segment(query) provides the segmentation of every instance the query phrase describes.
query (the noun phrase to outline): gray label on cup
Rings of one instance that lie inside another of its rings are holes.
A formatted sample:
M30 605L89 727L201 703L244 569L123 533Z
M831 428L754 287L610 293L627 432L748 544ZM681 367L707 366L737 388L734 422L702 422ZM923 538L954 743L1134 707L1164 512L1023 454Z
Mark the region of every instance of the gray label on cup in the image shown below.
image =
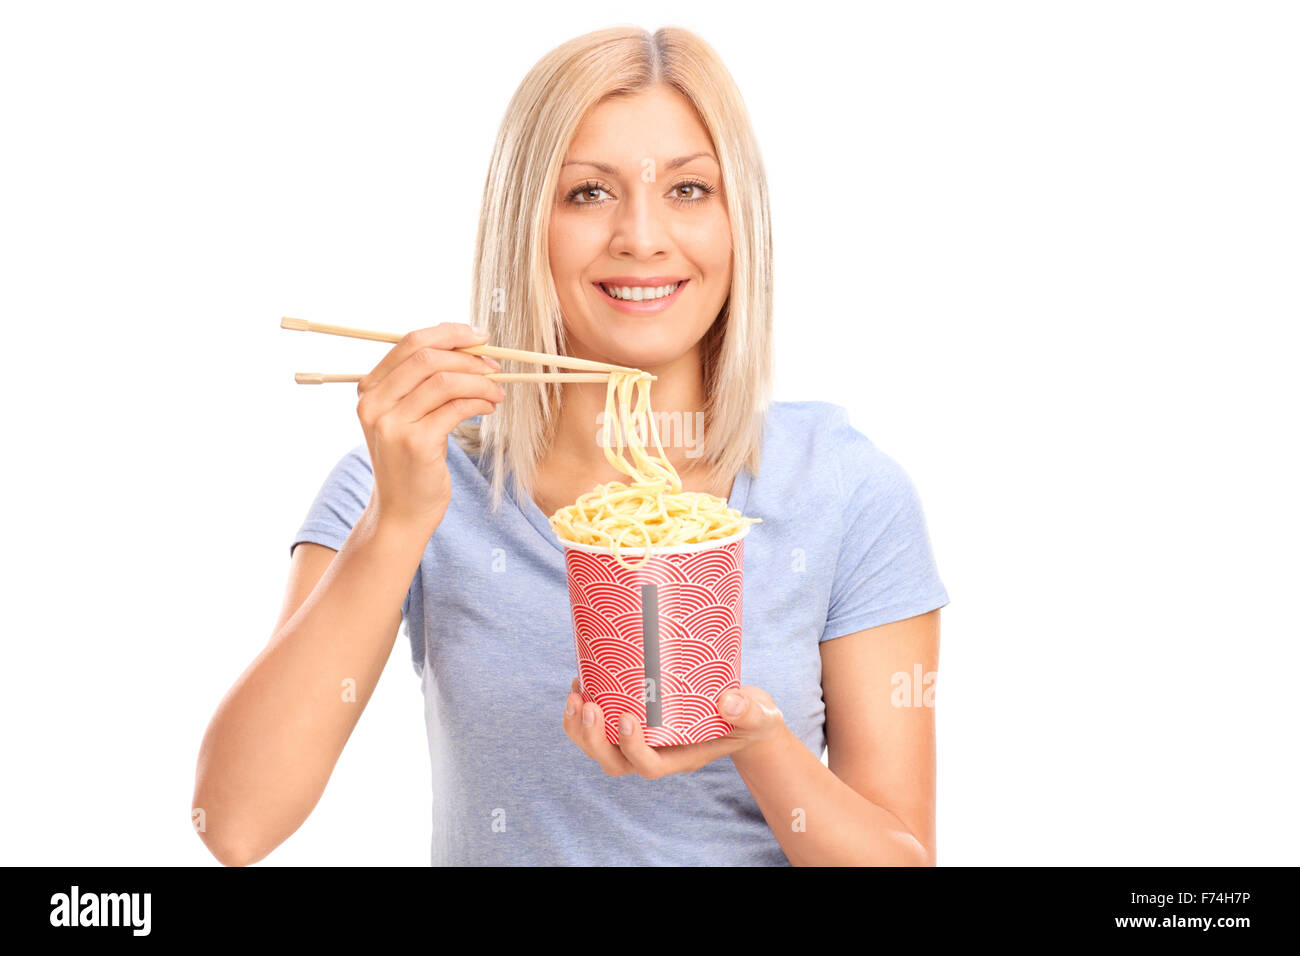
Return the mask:
M646 727L662 727L662 695L660 691L660 668L658 594L656 584L643 584L641 588L643 637L643 663L645 683Z

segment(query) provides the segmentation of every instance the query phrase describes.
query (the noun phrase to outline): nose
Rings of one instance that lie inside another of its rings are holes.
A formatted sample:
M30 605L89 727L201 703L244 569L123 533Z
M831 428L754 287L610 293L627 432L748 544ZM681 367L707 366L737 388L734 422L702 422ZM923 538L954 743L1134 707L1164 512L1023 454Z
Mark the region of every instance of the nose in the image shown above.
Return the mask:
M625 258L648 259L660 254L668 254L669 238L663 205L657 201L656 183L637 183L628 193L626 199L618 205L612 224L613 231L610 238L610 251L612 255Z

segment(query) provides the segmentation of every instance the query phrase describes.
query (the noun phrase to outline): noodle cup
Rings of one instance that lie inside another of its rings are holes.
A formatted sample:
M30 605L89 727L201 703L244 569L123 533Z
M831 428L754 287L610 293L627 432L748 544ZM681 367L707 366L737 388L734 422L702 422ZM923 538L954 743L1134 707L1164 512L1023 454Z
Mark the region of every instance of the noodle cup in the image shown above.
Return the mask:
M630 570L619 563L611 549L559 539L564 547L582 700L600 705L607 739L617 746L619 716L629 712L642 723L645 742L652 747L696 743L724 736L735 728L718 714L716 702L724 690L739 687L743 580L743 540L752 524L732 536L702 543L648 549L652 555L643 566ZM643 559L646 547L617 548L625 561L634 564Z

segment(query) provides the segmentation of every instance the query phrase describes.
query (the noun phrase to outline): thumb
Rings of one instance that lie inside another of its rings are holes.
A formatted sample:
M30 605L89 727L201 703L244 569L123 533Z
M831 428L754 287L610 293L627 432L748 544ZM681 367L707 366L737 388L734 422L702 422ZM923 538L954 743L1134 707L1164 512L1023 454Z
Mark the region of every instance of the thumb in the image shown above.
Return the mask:
M727 721L739 729L753 729L762 719L762 709L748 692L751 688L741 687L726 690L719 697L717 703L719 714Z

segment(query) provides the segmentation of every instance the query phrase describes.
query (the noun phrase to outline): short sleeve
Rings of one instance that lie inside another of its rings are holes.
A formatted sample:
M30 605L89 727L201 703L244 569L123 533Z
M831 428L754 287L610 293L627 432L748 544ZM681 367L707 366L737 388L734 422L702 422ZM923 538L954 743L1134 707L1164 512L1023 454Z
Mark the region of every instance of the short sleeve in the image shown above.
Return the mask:
M290 555L298 543L309 541L340 550L369 502L373 480L373 475L367 447L361 443L342 457L331 471L320 488L290 546Z
M903 468L847 423L847 414L838 405L829 429L830 445L838 455L844 533L840 545L825 625L820 642L914 616L945 606L950 601L939 575L917 489Z
M320 488L290 546L290 556L298 543L306 541L325 545L337 551L341 549L369 503L373 482L373 471L367 446L363 442L344 455L333 468ZM412 601L420 598L420 569L416 573L401 606L401 613L409 636L411 632ZM420 674L422 663L422 646L412 641L416 672Z

